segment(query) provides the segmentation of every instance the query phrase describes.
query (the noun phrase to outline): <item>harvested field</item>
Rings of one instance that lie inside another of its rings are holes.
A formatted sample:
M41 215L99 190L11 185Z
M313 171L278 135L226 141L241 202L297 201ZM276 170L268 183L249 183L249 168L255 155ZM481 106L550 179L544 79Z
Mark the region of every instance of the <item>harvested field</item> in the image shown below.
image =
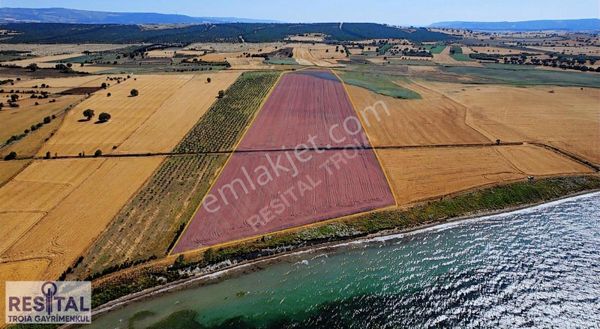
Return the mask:
M228 156L227 155L197 155L175 156L167 158L141 190L119 213L114 220L87 252L84 261L76 270L77 277L84 278L107 269L111 270L129 262L148 260L151 256L162 257L168 252L178 235L193 215ZM175 150L177 152L196 152L210 150L231 150L237 142L264 98L280 74L268 72L246 72L226 92L226 97L217 100L205 115L201 117L194 127ZM124 231L128 232L127 236L122 235Z
M178 90L152 115L129 137L123 143L115 153L144 153L169 152L177 145L194 125L206 112L217 99L218 91L227 89L240 76L240 72L230 72L225 71L216 73L196 75ZM210 76L211 82L206 82Z
M3 231L7 236L2 239L4 251L0 255L0 266L32 260L47 260L46 266L21 277L41 280L58 278L104 229L118 211L143 183L146 179L162 161L161 157L150 158L108 159L87 159L36 161L7 184L0 188L0 213L11 218L21 218L18 222L11 221L12 231ZM21 273L28 269L15 266Z
M238 153L234 154L210 192L210 205L205 199L204 206L200 208L176 245L173 252L177 253L303 225L342 216L389 206L394 204L393 197L374 153L370 150L352 150L346 151L309 152L304 155L312 159L304 163L295 159L298 173L272 173L273 181L263 182L254 170L262 168L270 168L270 161L279 162L288 169L293 167L286 159L295 157L292 152ZM247 178L245 170L249 171L253 178ZM332 161L339 161L336 168ZM246 179L251 179L255 183L249 183Z
M407 88L415 91L421 95L421 99L403 100L380 95L359 87L347 86L350 96L354 104L363 117L366 125L366 131L373 146L408 146L417 145L487 143L492 142L465 122L466 108L452 100L415 83L403 84ZM376 111L366 111L371 107Z
M35 89L34 85L39 87L43 84L48 85L50 90L55 91L53 88L68 89L78 87L91 87L100 86L102 82L105 82L105 77L90 75L84 76L67 77L53 78L44 78L21 81L16 81L13 86L9 87L12 89L25 89L30 90Z
M368 145L362 134L362 129L342 84L333 73L325 71L314 71L308 70L295 73L284 74L268 99L256 120L238 147L241 150L269 150L285 148L293 148L300 144L308 144L303 148L316 147L337 147L351 145ZM355 119L347 121L347 130L341 126L346 118ZM308 145L310 136L314 136L314 145ZM349 131L358 131L355 135L351 135Z
M85 97L78 95L76 96L63 96L55 98L39 99L32 99L25 96L18 101L19 107L17 108L6 107L0 110L0 145L7 141L11 136L23 134L25 129L30 129L32 125L42 122L45 117L55 115L57 116L65 111L71 105L76 103ZM35 106L35 101L40 104ZM50 100L55 100L55 102L50 102Z
M233 154L195 216L173 249L176 253L316 222L322 220L393 205L394 199L375 155L372 150L318 150L314 147L347 146L368 146L359 122L347 130L341 130L338 135L332 137L330 127L340 126L347 117L355 117L355 113L341 83L332 73L324 71L303 71L284 75L264 105L257 118L240 143L238 150L262 150L258 152ZM278 151L281 146L311 149L300 152ZM350 136L350 131L355 131L354 136Z
M442 92L468 108L468 122L493 140L498 139L505 141L532 141L550 144L583 157L595 163L600 163L600 89L590 88L556 87L536 87L520 88L505 86L464 85L431 83L431 87Z
M288 46L293 47L293 58L301 65L325 67L336 67L343 66L338 63L337 59L345 59L346 57L345 53L336 51L337 47L323 44L291 44ZM338 48L344 51L343 46Z
M28 160L14 160L12 161L0 161L0 187L11 179L27 166L31 162Z
M550 175L592 172L589 168L575 162L543 148L525 145L525 146L477 147L426 148L399 150L377 150L378 155L394 189L398 204L404 205L445 195L473 188L519 179L524 179L529 175Z
M194 77L190 75L145 75L130 79L119 84L113 83L107 91L113 94L109 97L104 93L97 93L71 110L67 115L62 126L40 151L40 156L48 151L62 155L77 155L82 152L86 154L92 154L98 149L105 153L111 153L114 147L118 147L130 137L152 117L163 105L176 101L171 97ZM100 124L94 120L88 121L83 120L82 112L86 109L91 109L95 111L96 119L101 112L108 112L112 118L108 122ZM139 89L139 96L131 98L129 94L132 89Z
M25 136L17 141L10 144L4 147L0 150L0 158L12 152L16 152L19 158L30 158L36 156L42 146L60 126L64 117L65 113L61 111L49 124L44 124L39 128L32 132L30 132Z

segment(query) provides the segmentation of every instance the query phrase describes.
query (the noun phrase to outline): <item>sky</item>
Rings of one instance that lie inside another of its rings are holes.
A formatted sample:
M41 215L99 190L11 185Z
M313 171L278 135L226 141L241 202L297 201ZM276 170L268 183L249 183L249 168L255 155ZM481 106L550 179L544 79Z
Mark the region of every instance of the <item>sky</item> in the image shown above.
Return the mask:
M555 0L297 0L293 1L277 0L156 0L149 1L133 0L110 0L92 1L70 0L0 0L0 7L46 8L51 7L59 7L88 10L127 12L150 12L182 14L193 16L232 17L262 19L270 19L287 22L374 22L401 25L425 26L435 22L446 21L512 21L546 19L598 18L600 14L600 0L579 0L575 1Z

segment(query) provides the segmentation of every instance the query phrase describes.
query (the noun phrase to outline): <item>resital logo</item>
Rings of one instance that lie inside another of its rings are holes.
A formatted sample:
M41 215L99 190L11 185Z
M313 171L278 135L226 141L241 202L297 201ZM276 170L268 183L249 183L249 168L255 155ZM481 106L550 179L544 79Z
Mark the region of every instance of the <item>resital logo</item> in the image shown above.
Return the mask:
M6 295L5 293L6 316L5 321L9 324L58 324L91 323L91 283L87 281L6 281Z

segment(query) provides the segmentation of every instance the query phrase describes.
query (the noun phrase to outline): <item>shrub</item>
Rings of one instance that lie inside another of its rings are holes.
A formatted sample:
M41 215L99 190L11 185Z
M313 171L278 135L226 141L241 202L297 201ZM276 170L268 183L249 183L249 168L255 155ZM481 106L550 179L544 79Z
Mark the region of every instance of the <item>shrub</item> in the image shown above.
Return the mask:
M218 98L222 98L226 95L225 94L224 90L219 90L218 94Z
M135 97L139 95L139 91L136 89L132 89L130 92L130 96L133 97Z
M3 159L7 161L16 159L17 155L16 152L13 151L11 152L7 155Z
M99 118L99 122L103 123L109 121L111 119L111 115L108 113L104 112L100 114L98 118Z
M94 110L90 109L87 109L83 111L83 116L85 116L89 122L90 119L91 120L94 115L95 115Z
M102 151L99 149L94 152L94 157L98 157L102 155Z

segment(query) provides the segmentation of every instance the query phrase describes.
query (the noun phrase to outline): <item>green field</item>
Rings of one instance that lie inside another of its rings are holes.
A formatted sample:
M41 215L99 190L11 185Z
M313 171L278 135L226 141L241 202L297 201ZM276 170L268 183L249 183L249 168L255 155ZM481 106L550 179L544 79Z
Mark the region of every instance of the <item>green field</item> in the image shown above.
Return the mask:
M424 45L422 46L433 54L438 54L442 52L445 48L446 46L442 44L437 44L433 45Z
M475 79L474 83L490 83L520 85L545 85L568 86L593 87L600 87L600 74L593 73L568 72L547 70L521 65L517 66L513 65L495 64L485 64L484 67L462 67L460 66L446 67L441 68L447 72L471 77Z
M450 56L454 59L458 61L470 61L472 60L469 56L462 53L462 47L458 46L452 46L451 50L451 54Z
M420 95L414 91L401 87L393 82L403 78L390 75L361 72L344 71L340 72L340 76L345 83L364 88L382 95L405 99L419 99Z

